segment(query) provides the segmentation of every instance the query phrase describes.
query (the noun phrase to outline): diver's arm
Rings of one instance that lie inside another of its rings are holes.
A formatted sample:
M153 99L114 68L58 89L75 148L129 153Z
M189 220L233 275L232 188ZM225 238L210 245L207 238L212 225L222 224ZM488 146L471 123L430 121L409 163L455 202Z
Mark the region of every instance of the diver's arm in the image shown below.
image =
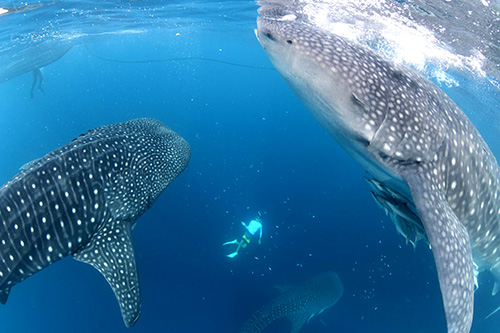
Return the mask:
M258 240L259 244L261 244L262 234L262 224L260 227L260 231L259 242Z
M248 227L245 223L245 222L242 221L241 223L248 231Z

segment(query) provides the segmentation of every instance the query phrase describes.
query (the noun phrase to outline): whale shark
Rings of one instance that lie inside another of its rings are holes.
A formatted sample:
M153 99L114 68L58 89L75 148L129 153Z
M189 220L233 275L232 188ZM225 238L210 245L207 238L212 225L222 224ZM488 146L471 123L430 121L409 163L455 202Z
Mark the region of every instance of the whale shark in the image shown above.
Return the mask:
M325 310L331 307L338 302L343 293L343 285L338 275L334 272L327 272L315 277L301 285L295 286L280 286L281 294L275 298L269 303L259 308L245 323L239 333L257 333L261 331L274 321L282 318L286 318L290 320L292 324L292 333L298 332L306 322L307 322L313 317L320 314Z
M70 50L72 46L70 42L64 42L44 41L32 46L15 46L15 50L11 50L2 52L2 57L0 57L0 83L5 82L26 73L32 72L33 76L33 80L30 92L30 97L33 98L35 88L44 93L42 86L43 80L41 69L55 62L61 58Z
M66 145L51 152L46 155L23 166L21 171L0 188L0 302L5 304L12 287L46 267L69 255L96 268L106 279L116 295L125 325L130 328L138 319L140 308L140 288L131 232L137 220L153 203L164 190L186 167L190 158L190 147L183 138L159 121L152 119L136 119L125 122L97 128L81 135Z
M462 111L442 90L418 73L403 65L392 62L368 47L311 24L305 16L293 7L293 1L270 0L260 2L256 36L276 69L317 120L327 131L367 172L374 181L376 201L396 217L402 233L413 234L428 241L431 247L437 270L448 332L469 332L472 324L475 274L488 269L499 281L500 275L500 171L497 161L478 131Z

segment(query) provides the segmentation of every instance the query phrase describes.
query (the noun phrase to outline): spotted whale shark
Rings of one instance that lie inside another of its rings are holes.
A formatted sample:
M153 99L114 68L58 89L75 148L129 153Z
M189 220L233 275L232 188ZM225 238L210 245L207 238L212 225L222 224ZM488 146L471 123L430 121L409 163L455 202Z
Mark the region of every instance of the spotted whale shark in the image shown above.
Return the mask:
M377 202L395 215L403 233L412 233L425 238L431 246L436 265L448 332L469 332L472 324L475 273L489 269L498 280L500 276L500 171L497 161L477 130L459 107L438 87L414 71L385 58L369 48L313 25L293 5L293 1L270 0L260 2L256 33L258 39L274 66L316 119L371 176Z
M297 333L302 327L307 322L313 317L320 314L325 310L331 307L338 302L343 293L343 285L338 275L334 272L328 272L315 277L301 285L295 286L285 286L279 287L281 294L257 310L243 326L239 333L256 333L260 332L277 319L286 318L292 322L292 333Z
M140 289L135 257L131 236L131 231L137 220L152 204L164 190L183 170L189 162L190 150L188 143L180 136L155 119L136 119L125 122L93 129L75 139L66 145L49 153L43 157L25 165L20 172L0 188L0 302L5 304L12 287L40 270L69 255L96 268L106 279L115 293L126 327L132 327L138 319L140 308Z

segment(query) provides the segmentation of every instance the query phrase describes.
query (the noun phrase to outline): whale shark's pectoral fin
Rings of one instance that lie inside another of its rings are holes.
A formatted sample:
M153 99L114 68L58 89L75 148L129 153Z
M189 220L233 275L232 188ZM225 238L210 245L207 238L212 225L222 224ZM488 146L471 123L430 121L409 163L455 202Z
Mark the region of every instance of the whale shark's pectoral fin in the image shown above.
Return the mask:
M5 289L7 290L0 291L0 303L5 305L7 301L10 291L10 289Z
M310 319L310 315L307 313L300 313L300 312L292 315L288 317L292 324L292 328L291 333L298 333L304 324Z
M140 308L140 290L134 250L131 235L131 227L132 223L117 221L111 219L109 223L105 223L86 245L73 254L73 257L78 260L89 264L96 268L106 279L112 288L119 303L123 319L127 327L132 327L138 319Z
M417 168L401 174L409 186L409 188L414 202L422 222L434 256L445 312L448 332L461 333L469 332L472 324L473 308L474 272L472 254L468 232L450 207L436 181L430 180L424 175L431 173L429 165L421 165Z

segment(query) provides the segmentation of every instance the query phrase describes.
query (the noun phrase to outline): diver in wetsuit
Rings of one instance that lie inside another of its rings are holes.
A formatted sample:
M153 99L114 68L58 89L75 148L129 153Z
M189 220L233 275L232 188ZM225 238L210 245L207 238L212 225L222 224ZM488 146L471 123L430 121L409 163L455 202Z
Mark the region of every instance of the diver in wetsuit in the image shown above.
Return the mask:
M255 234L259 231L259 236L258 243L261 244L262 232L262 224L261 215L259 211L259 215L256 219L249 221L251 222L247 225L243 222L241 222L246 229L245 233L244 233L239 241L236 238L235 240L223 243L223 246L231 244L237 244L237 249L232 253L225 256L232 258L238 255L238 251L242 248L246 248Z

